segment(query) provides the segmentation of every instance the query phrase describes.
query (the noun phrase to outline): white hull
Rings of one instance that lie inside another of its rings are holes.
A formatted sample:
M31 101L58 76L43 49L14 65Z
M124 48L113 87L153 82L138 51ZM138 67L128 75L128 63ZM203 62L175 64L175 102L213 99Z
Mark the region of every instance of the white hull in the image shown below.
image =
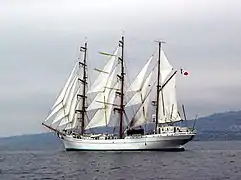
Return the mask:
M66 150L70 150L91 151L135 151L142 150L140 151L147 150L174 150L183 149L184 144L192 140L195 135L193 132L193 134L189 133L181 134L177 133L174 133L170 134L157 134L137 136L130 136L126 137L123 139L106 139L108 140L102 139L98 140L92 139L82 139L74 138L71 136L63 136L62 139L64 146Z

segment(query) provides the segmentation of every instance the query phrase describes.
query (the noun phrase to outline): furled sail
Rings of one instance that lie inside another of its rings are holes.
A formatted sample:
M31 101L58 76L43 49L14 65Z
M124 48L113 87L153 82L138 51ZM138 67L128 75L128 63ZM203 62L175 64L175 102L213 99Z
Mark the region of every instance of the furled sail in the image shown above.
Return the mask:
M104 69L100 71L100 74L99 75L90 88L87 93L91 93L103 91L103 90L107 83L108 79L109 76L112 71L115 61L116 61L119 50L119 47L117 47L114 53L112 54L114 55L111 55L109 60L104 67Z

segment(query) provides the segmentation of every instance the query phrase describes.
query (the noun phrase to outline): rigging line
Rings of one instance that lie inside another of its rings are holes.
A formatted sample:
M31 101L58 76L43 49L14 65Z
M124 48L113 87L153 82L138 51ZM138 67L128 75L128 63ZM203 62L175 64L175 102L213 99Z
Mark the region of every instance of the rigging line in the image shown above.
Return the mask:
M72 78L72 81L70 83L71 86L68 86L65 93L65 92L63 100L59 104L62 103L63 107L64 107L64 104L63 103L64 100L67 100L70 94L69 94L74 85L75 80L77 78L77 74ZM68 95L67 92L69 90ZM72 84L73 83L73 84ZM67 97L66 97L67 96ZM67 98L67 99L66 98Z
M88 126L94 116L95 116L98 111L104 109L102 108L98 108L94 113L91 119L90 121L89 119L89 123L88 121L87 125ZM119 83L117 82L115 82L114 86L117 86L115 85ZM115 91L116 91L116 90L115 89ZM101 93L102 93L102 92L101 91ZM94 109L93 108L93 110L94 110Z
M65 110L66 104L65 107L62 101L62 104L63 108L62 108L64 112L64 117L62 119L58 120L59 122L58 127L57 125L57 129L64 118L68 118L68 121L70 121L68 116L69 116L70 111L71 105L72 104L75 97L76 95L77 97L78 92L80 89L80 87L78 88L77 89L74 93L74 95L71 100L70 103L69 111L67 114L66 112L66 108ZM73 88L72 86L71 90Z
M176 69L169 78L165 81L161 87L161 89L159 89L159 92L163 90L164 88L172 78L176 75L177 71Z
M108 105L104 104L104 110L105 122L107 128L107 106ZM105 94L104 96L104 103L106 101ZM108 100L107 99L107 101L108 101Z
M91 100L90 105L94 100L98 93L104 93L108 87L107 86L107 85L109 82L110 81L109 78L119 64L117 63L116 63L109 74L108 78L105 84L103 91L99 91L96 95L96 96L93 96L95 97ZM106 65L108 63L107 61ZM116 59L115 60L116 62ZM115 62L114 61L114 63L115 63Z
M109 56L108 60L106 61L106 63L104 64L104 68L108 63L110 59L111 59L112 57L115 56L115 61L114 62L114 64L117 58L117 64L114 66L114 68L112 68L111 72L110 72L110 75L112 73L115 67L117 67L118 64L118 58L117 57L118 57L119 47L118 44L112 54L114 54L116 52L116 55L111 55L111 56ZM116 52L117 51L117 52Z
M177 108L179 116L183 119L185 118L182 118L183 116L182 103L181 103L177 101ZM180 110L181 108L182 112Z
M151 57L152 59L157 52L158 48L156 48L156 49L153 53L148 59L145 63L146 64L150 59ZM152 71L156 68L156 64L159 62L156 62L154 66L151 70L147 75L147 78L149 76ZM137 92L136 91L133 95L128 97L129 100L127 101L128 103L131 99ZM133 106L131 106L132 113L135 114L135 111ZM127 77L130 82L130 80L130 78L128 73L127 73ZM136 79L138 75L140 72L139 72L134 79ZM127 71L127 69L126 65L125 63L126 73ZM140 90L141 91L143 87L143 83L142 86ZM131 84L132 83L130 83L129 87Z
M62 100L57 104L55 104L57 105L52 108L54 108L60 104L62 101L63 103L64 98L66 95L67 91L69 87L67 87L66 92L65 91L64 96ZM57 100L59 96L64 88L64 86L59 93L57 97ZM67 77L70 77L71 73L70 75ZM73 77L72 80L74 79Z
M106 88L107 89L110 90L109 94L112 93L110 92L114 90L117 91L121 89L115 88L114 88L118 83L119 82L115 82L113 86L113 88L106 87L105 85L104 89L105 87L104 91L98 92L101 93L105 93ZM108 102L108 99L107 100ZM97 101L96 100L96 102L97 102Z
M117 63L112 69L110 73L109 72L108 81L107 79L106 83L104 87L104 91L110 87L107 87L107 85L109 81L110 76L111 76L114 71L114 69L115 71L118 65Z
M130 122L130 121L127 114L126 115L126 111L124 111L124 114L128 122L129 122ZM128 125L128 124L127 122L127 127Z
M138 109L134 115L132 119L129 123L128 126L129 126L136 115L137 113L140 109L147 98L150 94L154 86L157 81L157 78L152 85L148 93L144 99L143 103L142 104Z
M145 115L145 108L143 105L142 110L142 112L145 119L145 124L146 126L147 119ZM141 92L141 100L143 103L142 104L144 105L144 101L142 100L144 100ZM147 111L147 110L146 109L146 111Z
M146 77L148 77L154 70L156 68L157 62L156 62L154 66L151 70ZM130 101L133 96L137 93L140 93L143 87L143 85L140 90L134 93L131 97L130 99L129 97L128 103ZM155 82L156 82L156 81L155 80Z
M65 127L62 129L65 130L66 130L66 126L67 127L69 123L65 124Z
M66 125L64 129L69 125L67 124L71 124L71 128L72 128L74 124L72 124L77 122L75 122L77 118L77 117L74 116L76 115L77 115L76 111L78 106L80 102L80 101L77 97L77 102L74 108L75 112L74 110L74 115L72 118L73 118L71 122L70 120ZM75 95L78 96L78 91L80 90L80 86L78 90L77 88L77 93L76 91ZM75 126L74 128L76 128Z
M128 71L128 67L127 69L126 63L124 63L125 69L126 70L127 82L130 84L129 87L131 84L130 77ZM131 108L132 113L134 114L135 111L133 105ZM130 98L129 94L128 96L126 91L126 95L129 100L127 102L131 99L132 95ZM127 90L128 89L124 90L127 91ZM129 81L130 82L128 82L128 81ZM133 94L133 96L134 96L134 95ZM126 105L126 102L125 103Z
M64 116L63 118L59 120L58 122L57 120L58 123L56 127L56 130L60 131L59 130L58 128L61 126L59 126L62 120L62 119L66 117ZM64 113L65 114L64 106L62 102Z
M101 93L101 94L105 95L104 94L107 89L111 91L109 92L108 96L109 96L112 90L118 91L120 89L116 88L111 88L104 86L104 90L97 93L98 94L94 97L98 97L96 96ZM118 82L115 82L113 86L113 87L117 86L115 85L118 84ZM93 100L92 100L91 104L93 102L97 102L95 99ZM107 100L108 102L108 97ZM96 108L99 109L101 108ZM93 110L94 110L94 109L93 108ZM90 111L90 110L89 109L89 111Z
M86 117L88 122L86 127L87 127L90 121L90 119L87 113L86 112ZM95 132L90 128L91 129L87 129L92 133ZM85 127L84 126L84 128L85 128Z
M156 50L152 53L152 55L148 58L147 61L145 62L145 65L146 65L146 63L151 59L151 62L150 63L151 63L155 54L157 53L157 50ZM135 77L134 79L136 79L141 71ZM154 70L155 67L151 69ZM150 64L149 65L148 67L150 66ZM150 73L148 74L149 75ZM142 86L143 86L143 83ZM151 58L152 58L152 59ZM156 63L157 64L157 63Z
M182 107L184 116L184 120L187 120L185 109L184 104L182 104Z

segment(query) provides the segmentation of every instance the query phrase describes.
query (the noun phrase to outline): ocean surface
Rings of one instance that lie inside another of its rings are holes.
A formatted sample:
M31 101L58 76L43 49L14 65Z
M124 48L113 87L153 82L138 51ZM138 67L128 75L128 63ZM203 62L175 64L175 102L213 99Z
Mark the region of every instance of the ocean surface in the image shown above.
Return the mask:
M56 149L26 150L12 150L0 149L0 180L15 180L24 179L28 180L37 179L92 180L100 180L104 179L111 180L153 180L164 179L170 180L174 179L199 180L218 180L220 179L241 180L241 141L192 141L186 147L186 151L178 152L91 152L65 152L62 146Z

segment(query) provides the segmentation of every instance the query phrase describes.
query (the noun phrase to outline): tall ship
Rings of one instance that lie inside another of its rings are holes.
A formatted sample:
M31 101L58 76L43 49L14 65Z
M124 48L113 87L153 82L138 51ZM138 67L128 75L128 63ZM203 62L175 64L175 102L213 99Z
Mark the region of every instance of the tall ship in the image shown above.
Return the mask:
M42 125L55 132L61 140L66 150L98 151L117 151L172 150L183 150L185 144L192 140L196 133L195 129L184 125L186 118L183 104L180 109L176 96L176 77L179 70L172 67L167 58L163 50L163 42L159 41L157 49L149 58L141 70L132 81L128 83L128 72L134 67L129 67L125 62L124 54L125 44L124 37L121 37L113 53L99 53L105 56L107 61L103 69L95 69L99 74L93 83L90 83L88 76L88 65L91 61L87 61L87 42L80 49L81 56L74 66L69 76L67 81L59 94L47 117L43 122Z

